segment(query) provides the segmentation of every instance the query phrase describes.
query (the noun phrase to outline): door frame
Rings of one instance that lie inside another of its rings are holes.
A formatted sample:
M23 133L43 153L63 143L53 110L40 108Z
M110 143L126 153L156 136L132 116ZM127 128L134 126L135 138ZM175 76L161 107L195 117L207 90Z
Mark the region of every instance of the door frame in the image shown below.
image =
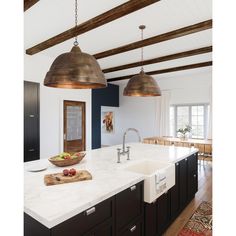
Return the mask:
M72 100L63 100L62 103L62 115L63 113L62 120L62 152L64 152L65 144L65 138L64 140L65 134L65 129L66 125L65 116L65 103L72 104L73 106L75 102L76 103L80 105L82 105L83 108L82 108L84 112L82 112L82 120L84 120L84 122L82 124L82 130L83 128L82 135L82 139L84 140L83 145L84 152L86 149L86 102L82 101Z

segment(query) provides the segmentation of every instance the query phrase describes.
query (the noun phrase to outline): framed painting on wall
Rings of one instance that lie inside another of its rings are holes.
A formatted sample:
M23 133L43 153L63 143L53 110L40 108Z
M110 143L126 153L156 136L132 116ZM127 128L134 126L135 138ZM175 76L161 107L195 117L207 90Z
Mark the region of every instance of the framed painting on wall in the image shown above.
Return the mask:
M112 111L103 111L102 114L102 120L101 118L102 124L102 132L105 133L114 133L114 112Z

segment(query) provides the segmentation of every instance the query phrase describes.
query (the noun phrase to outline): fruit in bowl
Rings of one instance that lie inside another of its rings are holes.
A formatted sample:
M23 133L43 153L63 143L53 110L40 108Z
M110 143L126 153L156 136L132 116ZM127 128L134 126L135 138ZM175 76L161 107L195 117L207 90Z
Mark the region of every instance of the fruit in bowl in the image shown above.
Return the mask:
M85 154L86 153L82 153L78 152L73 154L73 155L69 153L65 152L62 153L54 157L49 158L49 161L53 164L60 167L73 165L78 163L84 158Z

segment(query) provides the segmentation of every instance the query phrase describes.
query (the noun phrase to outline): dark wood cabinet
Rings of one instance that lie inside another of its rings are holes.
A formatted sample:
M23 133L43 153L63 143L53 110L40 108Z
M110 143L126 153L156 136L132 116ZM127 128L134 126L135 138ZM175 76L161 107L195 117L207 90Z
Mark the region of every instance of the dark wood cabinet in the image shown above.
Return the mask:
M180 209L183 209L186 205L188 199L187 196L187 185L188 171L187 167L188 167L187 163L188 159L186 158L179 162L179 197L180 203L179 201L180 207Z
M39 124L40 120L39 93L39 83L24 81L24 161L30 161L39 159L40 155L40 126Z
M150 204L146 203L145 204L145 235L152 236L162 235L162 234L169 225L170 223L171 218L170 211L170 190L160 196L157 200Z
M143 183L139 183L135 185L134 185L127 189L116 195L116 226L118 231L119 231L133 220L139 216L142 215L143 211Z
M175 163L175 185L171 188L170 193L170 202L171 206L170 209L171 219L175 219L178 214L180 210L180 204L179 187L179 174L180 170L179 166L179 162Z
M170 191L167 191L167 192L163 194L158 198L156 202L157 208L157 231L158 235L161 235L165 230L168 226L170 222Z
M197 153L195 154L194 154L189 157L188 158L188 187L187 185L188 193L188 200L191 200L194 196L198 189L198 157Z
M149 203L145 203L145 214L144 212L145 220L145 236L147 235L150 236L156 236L157 232L157 215L156 202L158 201L153 201L155 202L148 204Z

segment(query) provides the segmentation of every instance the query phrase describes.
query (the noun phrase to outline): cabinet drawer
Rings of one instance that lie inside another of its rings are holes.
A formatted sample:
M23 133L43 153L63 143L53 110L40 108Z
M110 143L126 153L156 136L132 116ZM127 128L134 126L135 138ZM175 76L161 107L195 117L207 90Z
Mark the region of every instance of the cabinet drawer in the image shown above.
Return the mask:
M112 220L109 220L105 222L96 227L95 228L95 229L85 235L86 236L111 236L115 235L113 233L113 229Z
M88 209L82 213L73 217L62 223L52 228L52 236L81 236L83 235L94 227L103 222L107 219L111 218L113 213L113 208L112 206L113 202L113 198L104 201Z
M143 228L144 230L143 221L141 220L136 221L135 223L131 224L127 227L126 228L124 231L119 234L119 236L143 236Z
M116 195L116 225L118 230L119 230L123 227L124 227L137 217L142 214L143 210L143 182L142 182L135 185L134 185L120 193Z

